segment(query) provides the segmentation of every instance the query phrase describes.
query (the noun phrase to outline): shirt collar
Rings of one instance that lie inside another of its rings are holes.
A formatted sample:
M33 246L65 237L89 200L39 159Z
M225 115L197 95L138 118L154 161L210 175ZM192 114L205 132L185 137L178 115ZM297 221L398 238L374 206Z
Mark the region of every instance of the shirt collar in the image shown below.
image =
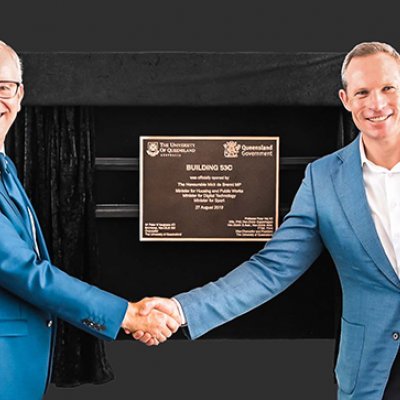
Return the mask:
M388 170L387 168L377 165L368 159L366 155L364 146L362 138L362 133L361 136L359 143L360 143L360 149L361 167L367 167L370 171L374 172L385 173L399 173L400 171L400 163L396 164L391 170Z
M360 152L361 164L362 168L365 163L369 162L369 161L366 156L363 142L362 135L359 141Z

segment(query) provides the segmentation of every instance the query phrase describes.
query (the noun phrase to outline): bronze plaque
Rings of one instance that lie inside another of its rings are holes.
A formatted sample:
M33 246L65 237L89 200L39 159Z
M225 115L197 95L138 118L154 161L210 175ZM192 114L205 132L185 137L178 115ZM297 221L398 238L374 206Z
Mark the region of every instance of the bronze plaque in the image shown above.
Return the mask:
M198 136L194 137L170 136L140 137L140 241L265 241L270 239L277 227L278 214L279 137L234 137Z

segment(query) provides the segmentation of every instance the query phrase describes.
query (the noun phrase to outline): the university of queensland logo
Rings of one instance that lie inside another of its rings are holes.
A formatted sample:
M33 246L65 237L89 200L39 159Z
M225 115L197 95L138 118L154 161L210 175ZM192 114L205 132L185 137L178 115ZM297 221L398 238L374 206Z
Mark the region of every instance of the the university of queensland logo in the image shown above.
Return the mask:
M148 142L147 145L147 149L146 151L149 156L154 157L158 155L159 153L159 143L157 142Z
M227 158L238 158L239 152L241 147L240 143L239 145L236 141L229 141L225 143L224 144L224 156Z

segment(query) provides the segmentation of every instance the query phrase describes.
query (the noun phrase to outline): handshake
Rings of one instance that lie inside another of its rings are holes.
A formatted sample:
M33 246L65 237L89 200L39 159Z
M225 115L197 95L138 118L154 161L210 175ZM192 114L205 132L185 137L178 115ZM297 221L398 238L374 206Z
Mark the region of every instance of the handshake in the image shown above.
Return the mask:
M165 341L174 333L178 330L182 323L180 311L176 302L172 299L156 297L145 298L138 302L134 303L129 302L125 317L121 325L126 334L130 334L135 339L149 346L157 345Z

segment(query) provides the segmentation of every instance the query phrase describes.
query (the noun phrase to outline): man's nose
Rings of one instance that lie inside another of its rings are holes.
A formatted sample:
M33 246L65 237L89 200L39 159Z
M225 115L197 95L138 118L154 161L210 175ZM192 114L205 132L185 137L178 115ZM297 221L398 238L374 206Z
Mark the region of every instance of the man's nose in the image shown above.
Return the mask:
M371 110L380 110L384 108L387 104L386 97L383 93L379 92L372 92L370 96L369 97L369 103L368 105Z

